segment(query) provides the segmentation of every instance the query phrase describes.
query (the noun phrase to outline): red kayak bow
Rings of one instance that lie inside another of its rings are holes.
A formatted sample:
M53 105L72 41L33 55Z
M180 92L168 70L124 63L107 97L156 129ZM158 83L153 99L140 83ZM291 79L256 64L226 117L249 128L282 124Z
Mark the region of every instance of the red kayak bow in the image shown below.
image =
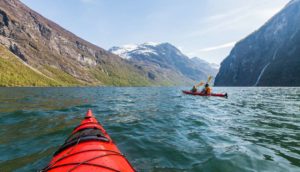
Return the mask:
M210 94L206 94L199 92L185 91L183 90L182 92L185 94L193 95L202 96L208 96L223 97L228 98L228 97L227 93L223 94L216 94L214 93Z
M67 138L65 142L55 153L50 163L41 171L46 172L134 172L134 169L126 158L119 150L115 144L102 126L101 126L93 115L91 110L88 110L84 120L74 129L71 135Z

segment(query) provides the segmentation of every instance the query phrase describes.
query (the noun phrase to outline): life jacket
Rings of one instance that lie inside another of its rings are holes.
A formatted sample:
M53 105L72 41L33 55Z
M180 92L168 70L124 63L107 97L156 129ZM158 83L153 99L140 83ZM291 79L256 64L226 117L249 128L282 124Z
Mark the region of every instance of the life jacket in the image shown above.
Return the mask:
M206 87L205 90L206 94L211 94L211 88L210 87Z

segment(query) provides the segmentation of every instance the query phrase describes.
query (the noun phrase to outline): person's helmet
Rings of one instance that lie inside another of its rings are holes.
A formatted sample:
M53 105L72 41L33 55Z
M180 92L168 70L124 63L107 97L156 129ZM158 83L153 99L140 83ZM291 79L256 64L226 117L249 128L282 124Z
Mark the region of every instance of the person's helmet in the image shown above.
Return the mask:
M205 84L205 87L209 87L209 84Z

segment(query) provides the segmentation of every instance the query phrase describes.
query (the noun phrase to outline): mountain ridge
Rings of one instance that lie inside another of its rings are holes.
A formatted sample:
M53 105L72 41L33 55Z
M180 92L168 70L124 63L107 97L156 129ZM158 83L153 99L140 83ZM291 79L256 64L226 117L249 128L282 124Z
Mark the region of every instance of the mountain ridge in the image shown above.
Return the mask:
M123 59L118 56L79 37L31 9L18 0L2 0L0 3L0 45L3 56L0 56L2 65L13 66L13 65L20 66L26 74L22 75L14 66L14 72L10 70L10 74L19 76L11 76L11 78L19 78L21 82L13 81L9 79L6 72L0 70L0 86L14 86L6 81L10 81L18 86L43 86L47 83L51 86L132 86L167 85L189 85L199 81L205 79L210 72L214 73L215 69L207 71L208 68L204 69L203 65L210 65L199 60L194 61L190 59L174 46L168 43L158 44L152 42L144 43L143 48L135 52L134 60L128 58ZM33 80L37 83L25 82L25 77L30 77L29 73L43 80L47 80L47 82L38 82L38 80ZM14 54L22 63L18 63L10 52ZM8 56L11 61L3 60ZM193 63L202 64L197 66ZM152 54L152 58L147 56ZM137 47L130 47L133 49Z
M300 18L300 0L295 0L289 2L280 12L275 15L257 30L237 43L231 51L229 56L221 63L221 67L214 83L219 86L300 86L300 76L296 74L300 72L300 60L299 56L300 52L300 22L296 19Z
M190 58L182 53L178 48L168 42L162 43L147 42L140 44L131 44L117 47L117 46L111 47L108 51L120 56L145 69L153 80L157 79L158 80L169 80L182 81L181 84L188 85L193 84L201 80L206 80L209 75L216 75L217 69L213 68L209 63L199 58Z
M58 71L70 76L78 82L74 83L65 83L58 80L63 85L73 84L78 85L96 85L150 85L155 84L148 80L143 71L141 71L133 65L117 56L81 38L61 27L57 24L45 18L25 5L21 2L17 0L4 0L0 2L0 43L31 67L45 75L53 79L58 77L56 75Z

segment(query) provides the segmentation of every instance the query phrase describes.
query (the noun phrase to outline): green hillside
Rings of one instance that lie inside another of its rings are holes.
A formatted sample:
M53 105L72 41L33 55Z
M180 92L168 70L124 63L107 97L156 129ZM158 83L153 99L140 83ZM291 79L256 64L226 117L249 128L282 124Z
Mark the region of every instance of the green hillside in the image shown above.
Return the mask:
M32 68L25 64L16 56L12 53L5 47L0 45L0 86L6 86L4 87L15 86L98 86L102 85L115 86L146 86L151 84L148 79L137 74L137 72L133 72L134 69L130 70L126 67L118 66L113 63L106 65L105 69L96 68L90 69L89 73L95 77L95 82L80 81L71 75L59 69L54 67L46 66L37 70Z
M71 76L61 71L59 71L53 68L48 67L47 70L51 70L53 74L53 79L48 77L43 74L38 72L26 65L13 54L4 47L0 45L0 86L65 86L78 85L81 83Z

